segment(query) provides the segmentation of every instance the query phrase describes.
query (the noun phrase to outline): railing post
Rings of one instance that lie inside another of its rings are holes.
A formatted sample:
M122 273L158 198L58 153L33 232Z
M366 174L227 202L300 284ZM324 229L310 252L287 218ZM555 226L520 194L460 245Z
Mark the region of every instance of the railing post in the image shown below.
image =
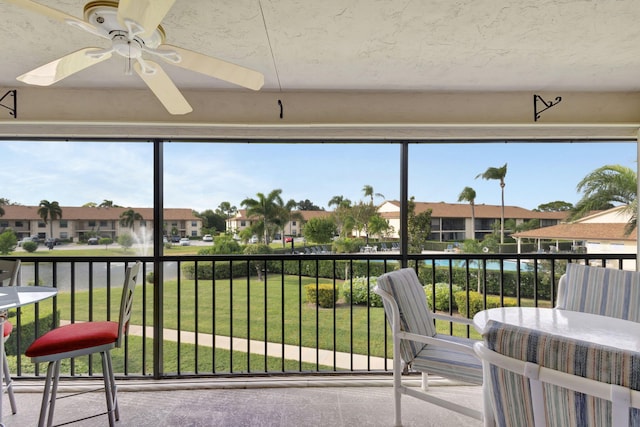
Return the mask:
M153 293L153 324L154 328L153 337L153 375L155 379L159 379L163 374L163 287L164 281L163 272L164 270L162 260L163 248L163 143L159 140L154 140L154 220L153 271L154 282Z

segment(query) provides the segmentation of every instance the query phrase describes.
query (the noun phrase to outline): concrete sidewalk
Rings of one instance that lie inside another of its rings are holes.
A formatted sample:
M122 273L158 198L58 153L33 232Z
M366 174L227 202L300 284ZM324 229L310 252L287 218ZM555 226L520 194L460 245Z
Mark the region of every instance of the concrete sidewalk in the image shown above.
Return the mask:
M384 358L323 350L319 350L312 348L253 340L216 335L201 333L197 333L197 345L209 347L214 347L227 350L233 350L255 354L268 356L290 360L299 361L333 367L342 370L356 370L360 371L373 370L391 370L393 365L392 359L386 359L386 366ZM179 336L177 330L164 328L162 337L167 341L178 342L178 336L181 343L196 344L196 332L180 331ZM130 325L129 334L135 336L143 336L143 327L138 325ZM153 337L153 327L146 327L145 337Z

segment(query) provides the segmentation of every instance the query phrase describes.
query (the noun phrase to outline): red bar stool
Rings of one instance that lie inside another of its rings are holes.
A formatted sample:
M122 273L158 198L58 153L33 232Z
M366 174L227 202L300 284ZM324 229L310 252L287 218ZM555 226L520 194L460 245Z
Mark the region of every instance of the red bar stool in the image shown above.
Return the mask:
M43 395L38 426L43 427L47 418L47 426L52 426L60 369L60 364L63 359L78 357L97 353L101 354L107 412L94 415L86 418L91 418L103 415L108 415L110 427L114 425L119 416L116 387L110 350L121 346L128 329L136 281L140 270L141 262L136 262L135 265L126 268L119 318L118 322L108 321L99 321L70 324L51 330L34 341L25 352L26 356L30 357L33 363L49 362Z
M18 275L20 270L21 262L20 260L0 260L0 286L19 286ZM5 350L5 354L2 355L3 361L3 373L5 385L9 398L13 415L17 413L17 408L13 388L13 383ZM3 338L5 343L12 333L13 327L12 323L5 318L3 326ZM1 314L6 316L6 312L5 312Z

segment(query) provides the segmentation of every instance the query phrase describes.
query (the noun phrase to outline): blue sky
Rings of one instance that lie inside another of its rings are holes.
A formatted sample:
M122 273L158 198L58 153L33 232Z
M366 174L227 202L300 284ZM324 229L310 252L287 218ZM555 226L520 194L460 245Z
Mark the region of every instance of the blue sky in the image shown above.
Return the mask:
M165 206L191 208L196 210L215 209L223 200L239 207L243 199L280 188L285 201L308 199L323 208L334 195L341 195L354 201L363 199L363 185L370 185L387 199L399 199L400 152L398 145L387 143L365 144L231 144L177 143L165 144ZM575 186L586 174L605 164L619 164L636 169L636 142L620 143L490 143L410 144L409 195L415 196L417 201L440 202L455 202L464 186L475 188L477 195L476 203L500 205L500 189L497 181L486 181L475 177L489 168L508 164L505 192L505 204L532 209L543 203L559 200L575 203L581 198ZM123 206L148 207L153 203L152 145L148 143L30 142L2 141L0 145L0 183L0 196L24 205L36 205L43 199L58 201L63 206L77 206L106 199Z

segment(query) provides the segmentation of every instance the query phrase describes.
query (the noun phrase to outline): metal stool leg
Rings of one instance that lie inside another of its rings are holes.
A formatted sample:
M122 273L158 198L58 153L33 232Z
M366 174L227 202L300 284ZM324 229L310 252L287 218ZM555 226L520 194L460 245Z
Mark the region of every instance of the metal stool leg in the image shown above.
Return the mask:
M101 352L102 365L105 390L105 394L107 407L107 413L109 420L109 426L112 427L115 425L115 420L114 407L112 385L112 381L110 373L110 366L108 359L108 352Z
M4 375L5 385L9 398L12 411L13 415L17 413L17 408L13 388L13 383L9 368L8 360L5 353L4 360Z
M43 393L40 414L38 423L38 427L45 427L45 421L49 407L50 401L51 386L55 367L56 362L49 362L47 372Z

